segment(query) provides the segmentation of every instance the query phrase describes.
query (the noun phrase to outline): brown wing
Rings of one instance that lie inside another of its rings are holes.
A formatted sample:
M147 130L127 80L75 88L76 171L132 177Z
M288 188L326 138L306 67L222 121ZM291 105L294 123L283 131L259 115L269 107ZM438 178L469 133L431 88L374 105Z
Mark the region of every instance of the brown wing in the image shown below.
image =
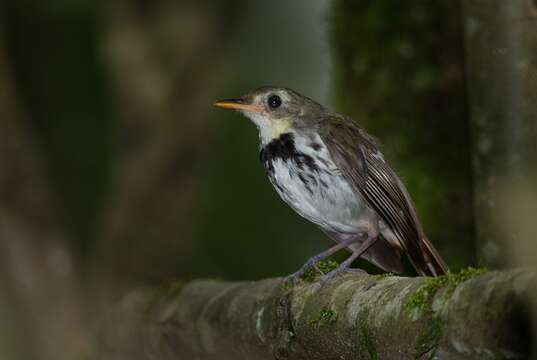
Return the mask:
M371 207L390 228L408 255L411 262L420 275L439 275L447 272L447 267L444 262L424 234L413 203L402 182L391 168L382 158L375 140L350 119L337 116L331 116L321 120L326 123L321 127L320 135L327 147L336 164L355 191L363 196Z

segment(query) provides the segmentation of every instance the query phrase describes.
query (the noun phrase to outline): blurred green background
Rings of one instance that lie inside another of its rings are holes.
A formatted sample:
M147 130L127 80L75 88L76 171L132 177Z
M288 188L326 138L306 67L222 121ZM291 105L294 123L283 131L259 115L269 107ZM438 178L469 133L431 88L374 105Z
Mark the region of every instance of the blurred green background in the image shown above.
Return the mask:
M237 114L213 109L213 100L237 96L263 85L287 86L351 116L383 143L387 158L406 183L416 203L426 232L452 269L495 262L483 261L476 241L473 208L472 135L469 117L463 23L461 1L353 1L335 0L259 1L159 0L71 1L6 0L0 4L0 214L2 218L2 307L26 314L17 331L45 328L50 318L66 316L68 325L77 330L92 311L80 304L141 284L155 285L176 278L209 277L230 280L250 280L289 274L301 266L306 259L331 245L331 240L285 205L270 185L258 160L258 136L254 126ZM54 335L35 335L36 348L43 355L54 353ZM73 348L90 347L82 334L70 342ZM66 328L54 334L61 340Z

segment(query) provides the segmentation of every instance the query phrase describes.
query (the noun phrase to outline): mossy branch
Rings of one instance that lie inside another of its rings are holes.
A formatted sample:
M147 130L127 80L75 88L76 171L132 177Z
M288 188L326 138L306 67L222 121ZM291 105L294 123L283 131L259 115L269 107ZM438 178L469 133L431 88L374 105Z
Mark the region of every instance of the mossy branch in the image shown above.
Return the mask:
M425 359L433 358L452 359L524 359L528 357L531 339L527 301L529 295L534 289L535 273L523 270L492 272L470 269L461 273L433 279L352 275L343 276L319 289L314 282L305 281L293 287L284 286L282 279L270 279L254 282L193 281L180 287L174 284L171 291L140 291L125 297L119 312L114 308L115 326L107 326L111 334L105 334L106 351L101 352L102 358L197 359ZM130 341L117 342L117 334L122 334L122 338Z

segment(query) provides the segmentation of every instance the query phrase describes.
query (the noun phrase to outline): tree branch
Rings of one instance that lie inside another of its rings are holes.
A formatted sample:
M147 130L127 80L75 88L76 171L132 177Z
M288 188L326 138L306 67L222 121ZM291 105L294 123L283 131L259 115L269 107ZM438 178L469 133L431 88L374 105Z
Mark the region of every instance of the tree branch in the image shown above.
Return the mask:
M339 278L320 289L316 289L316 283L302 283L293 288L286 288L280 278L251 282L229 283L209 280L192 282L183 286L176 284L165 291L152 291L142 290L128 295L123 301L119 311L113 309L112 328L108 317L103 344L108 345L100 352L101 358L188 359L403 359L439 357L443 359L527 358L531 336L526 299L535 281L535 273L523 270L514 270L506 272L490 272L482 275L474 271L438 278L406 278L391 276L373 276L349 275Z

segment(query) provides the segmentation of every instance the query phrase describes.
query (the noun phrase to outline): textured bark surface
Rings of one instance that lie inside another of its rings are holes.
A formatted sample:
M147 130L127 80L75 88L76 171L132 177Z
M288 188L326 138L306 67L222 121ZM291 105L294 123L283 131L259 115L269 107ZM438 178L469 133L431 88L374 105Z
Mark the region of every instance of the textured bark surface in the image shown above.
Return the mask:
M507 272L490 272L459 282L453 278L404 278L392 276L346 275L319 289L312 283L303 283L293 288L286 287L280 278L251 282L229 283L217 281L195 281L185 285L177 284L164 291L141 291L128 295L106 320L108 330L103 336L100 358L113 359L142 358L151 359L407 359L417 358L466 359L525 359L529 357L529 342L532 336L528 322L526 297L535 283L535 273L515 269Z

